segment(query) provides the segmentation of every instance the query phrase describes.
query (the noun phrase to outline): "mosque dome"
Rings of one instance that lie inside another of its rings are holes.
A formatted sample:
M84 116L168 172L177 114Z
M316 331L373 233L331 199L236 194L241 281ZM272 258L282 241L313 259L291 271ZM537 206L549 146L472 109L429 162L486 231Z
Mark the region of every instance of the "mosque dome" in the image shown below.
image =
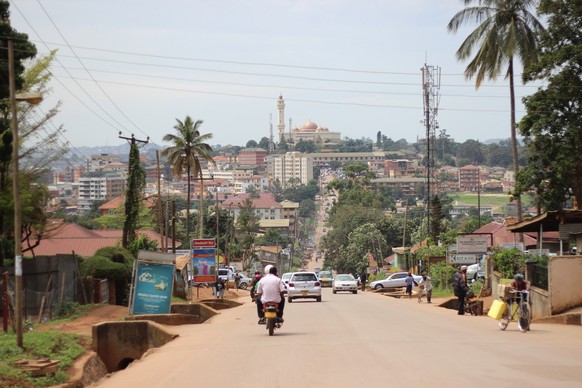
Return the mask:
M309 121L305 123L301 129L303 131L313 131L317 129L318 127L318 126L315 122Z

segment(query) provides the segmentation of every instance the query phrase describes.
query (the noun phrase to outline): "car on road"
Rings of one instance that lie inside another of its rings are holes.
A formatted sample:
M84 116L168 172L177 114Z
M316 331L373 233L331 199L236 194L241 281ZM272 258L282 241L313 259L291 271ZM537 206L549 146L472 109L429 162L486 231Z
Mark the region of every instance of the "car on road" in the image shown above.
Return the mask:
M321 302L321 284L317 276L314 272L294 272L292 275L287 286L287 299L290 304L294 299L305 298L312 298L317 300L317 302Z
M405 280L408 274L407 272L395 272L389 276L385 279L381 280L377 280L370 283L370 287L373 289L391 288L406 287ZM422 278L422 276L413 274L413 277L416 282L419 282Z
M293 272L287 272L289 273L284 273L281 277L281 279L283 282L285 286L285 290L284 293L287 293L288 284L290 279L293 274Z
M325 270L319 271L318 276L318 277L321 284L321 287L331 287L332 285L333 279L333 275L331 271Z
M346 291L354 293L352 294L357 294L357 290L358 286L357 281L351 274L338 274L333 281L332 285L332 289L333 295L340 291Z

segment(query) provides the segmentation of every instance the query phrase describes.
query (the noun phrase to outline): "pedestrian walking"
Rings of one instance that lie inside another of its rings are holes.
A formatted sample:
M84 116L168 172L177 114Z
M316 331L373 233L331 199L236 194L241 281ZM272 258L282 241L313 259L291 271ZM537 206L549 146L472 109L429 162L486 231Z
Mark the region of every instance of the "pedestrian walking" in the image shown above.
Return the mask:
M408 272L406 279L405 277L406 290L406 294L410 295L409 296L409 299L411 299L413 285L418 285L411 273L412 272Z
M240 283L241 279L241 277L240 273L237 272L234 277L235 283L235 287L237 291L239 288Z
M418 282L418 289L419 287L418 296L418 303L422 303L422 296L426 294L427 298L427 303L431 303L432 289L432 284L429 277L425 275L422 275L422 279Z
M432 295L432 291L433 287L431 279L429 276L425 275L424 277L423 275L424 286L425 284L425 290L427 301L428 304L432 303L431 301Z

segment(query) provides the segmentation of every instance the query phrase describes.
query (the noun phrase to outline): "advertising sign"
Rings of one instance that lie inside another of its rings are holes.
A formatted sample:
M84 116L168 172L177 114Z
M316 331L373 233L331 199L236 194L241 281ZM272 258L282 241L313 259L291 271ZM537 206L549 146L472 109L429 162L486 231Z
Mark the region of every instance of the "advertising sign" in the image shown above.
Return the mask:
M487 254L487 243L489 238L485 236L474 236L468 235L466 236L459 236L457 239L457 253L466 254Z
M138 261L134 280L135 288L133 295L132 314L166 314L170 313L171 300L173 283L175 266L167 264L159 264L147 263Z
M195 283L208 283L216 281L217 269L215 239L197 239L193 241L192 258L193 276L192 281Z

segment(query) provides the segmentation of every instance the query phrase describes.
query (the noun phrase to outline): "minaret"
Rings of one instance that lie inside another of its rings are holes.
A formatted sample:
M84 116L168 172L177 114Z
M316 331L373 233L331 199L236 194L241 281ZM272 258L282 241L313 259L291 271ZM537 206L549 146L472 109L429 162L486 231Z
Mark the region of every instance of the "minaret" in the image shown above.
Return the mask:
M274 142L273 127L272 118L272 114L270 114L270 125L269 123L270 128L269 147L269 154L272 154L274 151Z
M279 143L283 137L285 128L285 123L284 114L285 104L282 95L280 95L277 101L277 107L279 115L278 125L277 125L279 136Z

